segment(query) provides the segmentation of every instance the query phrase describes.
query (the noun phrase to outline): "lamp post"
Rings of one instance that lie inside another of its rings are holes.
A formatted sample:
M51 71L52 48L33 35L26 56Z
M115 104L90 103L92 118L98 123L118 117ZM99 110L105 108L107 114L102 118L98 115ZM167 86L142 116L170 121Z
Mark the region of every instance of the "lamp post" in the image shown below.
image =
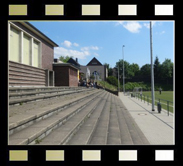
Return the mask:
M125 45L122 46L123 62L123 92L125 96L125 78L124 65L124 49Z
M118 93L119 91L119 61L118 63Z
M151 89L152 103L152 111L155 111L154 106L154 75L153 60L153 55L152 40L152 23L150 20L150 43L151 57Z

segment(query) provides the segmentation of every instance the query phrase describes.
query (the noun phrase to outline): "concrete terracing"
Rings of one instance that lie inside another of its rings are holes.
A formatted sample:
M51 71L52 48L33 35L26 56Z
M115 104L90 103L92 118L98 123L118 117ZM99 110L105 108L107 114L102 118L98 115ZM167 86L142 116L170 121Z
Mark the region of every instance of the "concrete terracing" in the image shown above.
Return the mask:
M33 145L31 144L40 145L93 145L149 145L152 141L147 137L138 121L132 115L127 108L125 100L122 102L119 97L112 94L104 90L92 88L56 88L58 89L50 88L39 90L38 88L37 91L32 90L27 93L23 89L20 93L19 89L10 93L11 98L10 101L17 101L16 105L11 104L9 108L9 145ZM15 94L17 90L18 97L16 99ZM21 93L26 96L20 97ZM28 93L32 93L30 98ZM43 97L37 100L41 95ZM27 100L29 97L31 101ZM35 93L40 92L42 93Z

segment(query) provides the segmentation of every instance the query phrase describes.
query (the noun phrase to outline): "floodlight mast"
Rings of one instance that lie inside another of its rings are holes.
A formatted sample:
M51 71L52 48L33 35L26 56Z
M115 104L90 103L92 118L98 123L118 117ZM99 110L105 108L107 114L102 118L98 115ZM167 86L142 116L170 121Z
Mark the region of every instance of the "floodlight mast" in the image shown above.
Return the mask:
M124 65L124 49L125 45L122 46L123 62L123 93L125 96L125 78Z
M154 75L153 60L153 54L152 39L152 21L150 21L150 43L151 57L151 89L152 103L152 111L155 111L154 106Z

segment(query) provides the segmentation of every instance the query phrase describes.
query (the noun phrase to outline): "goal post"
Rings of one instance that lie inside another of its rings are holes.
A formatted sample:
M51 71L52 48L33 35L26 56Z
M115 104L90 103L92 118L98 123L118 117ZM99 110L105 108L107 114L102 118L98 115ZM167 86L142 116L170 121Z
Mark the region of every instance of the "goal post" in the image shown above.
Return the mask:
M142 87L136 87L133 89L132 96L135 97L136 95L140 95L138 94L142 95L142 89L143 91Z

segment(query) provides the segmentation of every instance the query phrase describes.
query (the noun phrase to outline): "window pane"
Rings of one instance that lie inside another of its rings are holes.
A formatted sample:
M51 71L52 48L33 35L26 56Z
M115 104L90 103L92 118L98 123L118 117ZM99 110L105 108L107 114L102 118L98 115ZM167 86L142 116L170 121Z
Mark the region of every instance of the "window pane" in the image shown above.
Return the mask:
M12 26L10 29L10 55L9 60L16 61L14 62L19 62L20 48L20 32L14 28Z
M34 51L33 62L33 66L38 67L39 62L38 58L39 60L39 43L35 41L34 42Z
M29 65L30 65L30 53L31 55L30 47L31 41L30 43L30 38L28 36L24 35L23 44L23 53L24 51L23 58L23 63Z

